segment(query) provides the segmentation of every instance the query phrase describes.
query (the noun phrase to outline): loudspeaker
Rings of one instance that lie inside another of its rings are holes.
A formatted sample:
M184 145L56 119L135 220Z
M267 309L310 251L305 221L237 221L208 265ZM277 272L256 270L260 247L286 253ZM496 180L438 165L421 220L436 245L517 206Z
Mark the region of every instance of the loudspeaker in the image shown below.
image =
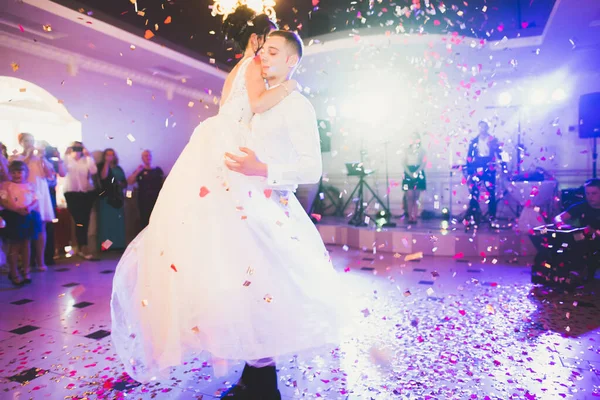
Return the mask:
M325 120L318 120L318 125L321 147L321 153L331 152L331 126L329 121Z
M599 92L582 95L579 100L579 138L596 138L600 137L600 92Z

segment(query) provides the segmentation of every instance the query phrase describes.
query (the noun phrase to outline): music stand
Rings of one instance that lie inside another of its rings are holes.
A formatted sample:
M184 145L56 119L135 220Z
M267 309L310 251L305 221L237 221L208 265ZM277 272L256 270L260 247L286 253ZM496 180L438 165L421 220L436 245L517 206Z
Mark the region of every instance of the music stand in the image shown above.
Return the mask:
M319 181L319 186L308 213L315 224L319 222L318 218L313 216L314 213L322 216L328 215L341 216L343 215L343 209L340 209L341 202L338 190L332 186L323 184L323 177ZM327 204L327 199L331 203Z
M342 208L343 211L354 198L355 192L357 199L354 212L352 217L348 223L354 226L369 226L364 220L366 215L367 217L366 210L367 206L364 205L364 195L365 189L371 193L372 197L369 203L374 199L379 203L385 213L388 215L390 214L389 210L370 185L366 182L365 178L376 171L365 171L362 163L346 163L347 172L347 176L356 176L359 178L359 182L351 193L348 199Z

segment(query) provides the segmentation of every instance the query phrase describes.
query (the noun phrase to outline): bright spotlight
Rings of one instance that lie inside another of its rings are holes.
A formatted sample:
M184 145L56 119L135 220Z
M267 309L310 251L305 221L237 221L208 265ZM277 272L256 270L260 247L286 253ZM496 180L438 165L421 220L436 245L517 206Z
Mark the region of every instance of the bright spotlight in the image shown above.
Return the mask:
M547 96L544 90L536 89L531 93L530 100L531 104L538 105L542 103L546 100Z
M512 99L512 97L510 93L508 92L502 92L498 97L498 104L501 106L507 106L511 103Z
M552 100L557 102L562 101L567 97L566 94L566 92L561 88L559 88L554 90L551 96Z

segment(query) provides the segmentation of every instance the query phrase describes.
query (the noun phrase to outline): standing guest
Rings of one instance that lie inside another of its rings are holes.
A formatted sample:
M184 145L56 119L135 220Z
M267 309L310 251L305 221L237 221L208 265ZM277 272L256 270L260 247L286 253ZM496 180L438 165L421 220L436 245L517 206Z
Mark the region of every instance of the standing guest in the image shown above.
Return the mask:
M39 271L46 271L47 267L44 261L44 252L46 244L46 224L54 221L55 215L48 185L48 179L53 179L55 174L51 164L43 157L43 154L39 155L37 149L35 149L35 140L33 135L28 133L22 133L18 135L18 142L22 146L23 150L21 154L11 157L10 161L23 161L28 166L28 181L34 186L38 205L38 209L42 223L42 231L34 241L36 253L35 258L37 269Z
M8 154L6 145L4 145L1 141L0 144L0 182L4 181L9 180L8 163Z
M97 172L97 167L93 159L84 145L80 142L76 141L67 150L65 156L66 178L64 184L64 194L67 204L67 208L75 223L75 230L78 249L78 255L88 260L93 260L95 259L88 245L88 233L91 211L97 196L92 179Z
M425 159L426 154L423 148L420 134L416 131L412 136L411 141L405 154L403 164L404 170L403 189L406 193L407 205L408 222L412 224L417 223L419 207L418 202L421 191L426 190L426 178L424 170L426 164Z
M123 170L119 165L119 161L115 150L110 148L103 151L102 160L98 167L98 172L100 176L101 188L98 213L98 238L101 244L108 240L111 242L111 249L124 249L126 245L124 210L124 198L123 191L127 186L127 181L126 176Z
M0 203L5 209L3 213L6 220L5 236L8 241L8 251L9 279L15 287L32 282L30 272L30 242L43 234L43 226L38 207L35 184L28 181L28 168L25 161L16 160L9 163L9 172L12 180L1 183L0 198ZM18 265L20 255L22 266L20 270L22 276L19 276Z
M150 150L144 150L141 157L143 163L127 178L128 184L133 185L136 181L138 184L138 204L140 216L140 221L141 229L143 229L148 225L151 214L163 184L164 178L164 173L161 167L152 167L152 154Z
M56 188L58 180L58 176L62 177L66 177L66 171L64 163L57 148L49 145L45 147L45 158L52 166L55 173L53 179L48 179L48 183L53 209L56 216L57 214L57 205ZM54 265L55 247L55 242L54 237L55 233L54 228L54 220L53 223L48 223L46 226L46 233L47 239L44 256L46 265Z

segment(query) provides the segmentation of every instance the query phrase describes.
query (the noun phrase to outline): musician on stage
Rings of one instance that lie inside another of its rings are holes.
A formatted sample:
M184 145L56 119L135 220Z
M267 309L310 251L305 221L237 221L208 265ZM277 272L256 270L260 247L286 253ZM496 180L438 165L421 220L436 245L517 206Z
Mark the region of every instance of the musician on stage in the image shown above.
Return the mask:
M479 197L480 195L480 184L483 183L489 194L489 198L488 211L490 222L494 221L496 217L496 172L497 165L500 161L503 172L506 172L506 166L501 157L502 149L501 145L497 139L489 133L489 123L483 120L478 123L479 134L470 143L467 155L467 162L466 166L469 188L471 195L469 210L471 215L480 215Z

